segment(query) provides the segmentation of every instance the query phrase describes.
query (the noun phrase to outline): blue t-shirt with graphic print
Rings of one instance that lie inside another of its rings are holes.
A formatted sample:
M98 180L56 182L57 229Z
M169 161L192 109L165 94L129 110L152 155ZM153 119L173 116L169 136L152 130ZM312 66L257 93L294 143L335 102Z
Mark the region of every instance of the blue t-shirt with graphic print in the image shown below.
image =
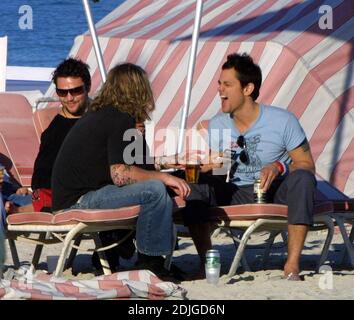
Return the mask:
M231 150L232 157L237 163L237 168L230 181L239 186L251 185L259 177L260 171L263 167L278 160L289 164L291 160L287 152L296 148L303 142L306 137L304 131L295 115L283 109L272 106L260 105L260 112L258 118L255 122L243 135L246 144L243 148L236 143L241 134L235 126L233 121L228 113L219 113L210 120L208 129L209 135L209 145L212 150L219 151ZM248 157L246 164L240 161L240 155L243 150L247 153Z

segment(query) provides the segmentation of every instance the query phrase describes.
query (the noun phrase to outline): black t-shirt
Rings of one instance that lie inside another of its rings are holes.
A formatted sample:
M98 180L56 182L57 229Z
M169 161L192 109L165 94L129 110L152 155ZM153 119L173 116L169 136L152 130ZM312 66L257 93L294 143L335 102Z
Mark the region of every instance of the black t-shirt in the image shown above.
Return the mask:
M110 174L110 166L114 164L121 164L125 163L123 156L124 150L131 142L123 139L126 130L135 128L135 121L130 115L121 112L115 108L107 106L98 111L86 113L76 124L68 134L60 150L54 165L52 177L53 201L52 209L55 211L68 208L75 204L80 197L90 191L96 190L108 184L113 184Z
M57 114L46 130L42 133L41 138L41 142L38 155L35 160L31 186L33 190L41 188L51 188L51 178L53 166L58 153L61 146L67 134L78 120L78 118L65 118L64 116Z

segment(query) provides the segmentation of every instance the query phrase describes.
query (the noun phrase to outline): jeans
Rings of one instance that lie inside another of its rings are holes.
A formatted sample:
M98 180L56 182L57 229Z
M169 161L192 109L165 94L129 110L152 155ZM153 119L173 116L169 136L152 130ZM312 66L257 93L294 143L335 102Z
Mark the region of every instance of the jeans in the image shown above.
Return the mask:
M91 191L82 196L76 204L71 207L73 209L112 209L135 205L140 205L141 209L138 217L136 229L136 245L139 252L151 256L158 256L171 254L173 247L173 231L172 210L173 206L171 198L168 196L165 185L160 180L148 180L128 185L119 187L115 185L108 185L95 191Z

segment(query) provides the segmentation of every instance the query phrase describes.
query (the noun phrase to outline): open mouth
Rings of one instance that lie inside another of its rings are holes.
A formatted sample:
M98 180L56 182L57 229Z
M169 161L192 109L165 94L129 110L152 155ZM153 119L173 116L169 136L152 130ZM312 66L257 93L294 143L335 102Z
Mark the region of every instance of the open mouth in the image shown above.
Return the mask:
M226 96L222 95L220 96L221 100L226 100L229 98Z

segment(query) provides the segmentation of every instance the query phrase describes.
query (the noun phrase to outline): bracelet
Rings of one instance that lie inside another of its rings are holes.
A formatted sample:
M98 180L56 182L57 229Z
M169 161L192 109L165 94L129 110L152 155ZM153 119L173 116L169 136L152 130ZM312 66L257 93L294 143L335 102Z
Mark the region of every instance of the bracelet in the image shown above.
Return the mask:
M283 176L287 176L289 172L289 168L288 164L285 163L281 161L276 161L274 162L279 170L280 175Z

